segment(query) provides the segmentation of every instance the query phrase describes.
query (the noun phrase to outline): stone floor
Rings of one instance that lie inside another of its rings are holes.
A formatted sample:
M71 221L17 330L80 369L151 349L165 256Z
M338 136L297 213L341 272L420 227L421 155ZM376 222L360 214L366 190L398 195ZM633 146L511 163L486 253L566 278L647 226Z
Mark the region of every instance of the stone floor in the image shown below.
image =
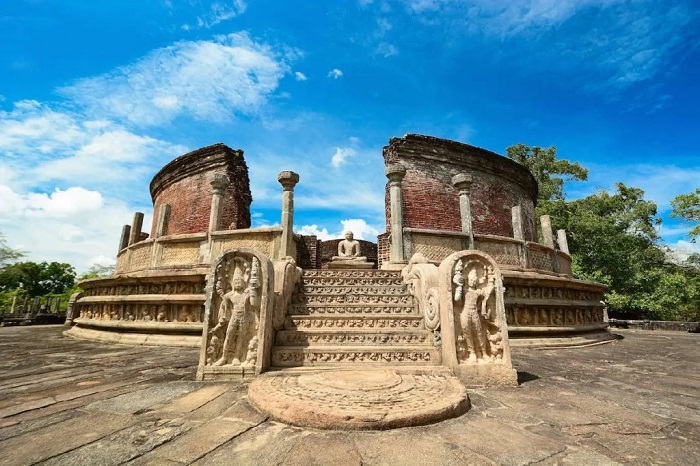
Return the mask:
M513 355L522 385L516 388L469 389L472 409L460 417L427 426L384 431L342 432L295 428L269 420L249 405L245 384L194 383L197 349L126 347L72 340L62 335L60 326L0 328L0 464L63 464L72 465L141 464L345 465L570 464L698 464L700 460L700 334L615 330L624 338L610 344L579 349L532 350L516 349Z

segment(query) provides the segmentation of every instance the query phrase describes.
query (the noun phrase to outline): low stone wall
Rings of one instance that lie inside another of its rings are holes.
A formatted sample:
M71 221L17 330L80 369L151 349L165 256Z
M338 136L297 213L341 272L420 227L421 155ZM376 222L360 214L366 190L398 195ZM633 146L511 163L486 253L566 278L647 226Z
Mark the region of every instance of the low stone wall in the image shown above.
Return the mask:
M676 331L700 333L700 322L689 322L667 321L641 320L631 320L609 319L610 327L630 329L653 330Z

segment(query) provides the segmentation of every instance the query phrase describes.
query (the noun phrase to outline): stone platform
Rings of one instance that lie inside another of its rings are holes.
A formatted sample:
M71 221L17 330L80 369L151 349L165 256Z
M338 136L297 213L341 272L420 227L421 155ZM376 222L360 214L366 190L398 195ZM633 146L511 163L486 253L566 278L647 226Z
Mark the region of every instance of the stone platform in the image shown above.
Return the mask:
M281 373L268 373L252 382L249 389L249 397L253 404L273 418L293 425L326 429L341 429L372 430L423 425L463 414L470 408L465 387L451 374L437 374L432 371L422 373L403 370L369 369L365 370L331 370L306 374L288 375Z
M623 337L608 344L575 349L513 349L512 356L520 383L519 387L468 388L471 408L461 416L430 425L381 431L333 431L294 427L273 420L250 405L247 381L231 383L194 382L198 359L196 348L138 347L77 340L61 335L61 326L0 328L0 464L97 465L185 465L315 465L537 465L694 464L700 456L700 335L680 332L613 330Z

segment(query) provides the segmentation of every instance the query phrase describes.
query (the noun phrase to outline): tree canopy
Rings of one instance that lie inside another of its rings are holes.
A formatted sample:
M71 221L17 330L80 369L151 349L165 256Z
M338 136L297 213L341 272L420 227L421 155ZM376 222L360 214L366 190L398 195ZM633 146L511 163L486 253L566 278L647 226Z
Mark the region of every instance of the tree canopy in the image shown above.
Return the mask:
M49 263L47 262L38 263L32 262L20 262L6 266L0 273L0 291L10 291L18 289L22 289L28 296L33 297L42 296L50 294L61 294L67 289L71 287L75 284L76 273L74 268L70 264L54 262Z
M0 271L4 270L5 267L11 263L23 257L24 253L18 250L10 248L7 244L4 236L0 230Z
M657 229L661 222L654 201L645 200L643 190L617 182L614 192L601 191L581 199L566 201L563 191L564 179L557 175L567 175L567 179L586 180L587 170L577 163L556 159L555 148L545 149L518 144L507 149L509 157L529 168L539 183L540 191L537 214L550 214L554 228L567 230L573 273L576 278L601 282L609 287L604 299L611 310L628 316L672 320L700 319L700 262L692 257L681 265L667 260L667 249L660 245ZM700 221L700 191L674 199L675 212L685 220Z
M675 218L679 218L691 223L694 223L689 232L692 242L695 242L700 235L700 187L693 192L688 194L677 195L671 202L672 210L671 216Z

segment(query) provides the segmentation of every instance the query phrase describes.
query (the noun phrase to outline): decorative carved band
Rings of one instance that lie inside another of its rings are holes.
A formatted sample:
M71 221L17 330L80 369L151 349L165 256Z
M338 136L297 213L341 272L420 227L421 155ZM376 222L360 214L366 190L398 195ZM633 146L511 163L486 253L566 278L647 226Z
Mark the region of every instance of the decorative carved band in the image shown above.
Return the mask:
M313 328L354 328L358 329L365 328L400 328L415 329L422 328L422 317L417 317L413 319L401 318L384 318L386 319L374 318L342 319L315 319L293 317L288 317L286 328L310 329Z
M301 364L302 363L322 363L326 362L333 363L344 362L346 363L357 362L429 362L433 359L430 351L374 351L364 352L360 351L342 352L306 351L305 352L290 350L276 350L273 354L273 364L281 366Z
M586 325L604 322L604 313L602 307L598 308L540 308L514 307L506 306L506 313L507 321L509 325L547 327Z
M293 314L307 315L330 314L396 314L415 315L417 311L411 306L323 306L310 306L303 304L294 304L292 307Z
M76 303L76 307L80 314L79 317L85 319L108 321L121 321L164 322L186 322L197 323L202 322L204 309L203 304L114 304Z
M380 344L395 345L432 345L432 336L427 333L369 333L310 333L288 332L283 334L278 334L278 344L290 346L305 346L314 344L329 345L376 345Z

